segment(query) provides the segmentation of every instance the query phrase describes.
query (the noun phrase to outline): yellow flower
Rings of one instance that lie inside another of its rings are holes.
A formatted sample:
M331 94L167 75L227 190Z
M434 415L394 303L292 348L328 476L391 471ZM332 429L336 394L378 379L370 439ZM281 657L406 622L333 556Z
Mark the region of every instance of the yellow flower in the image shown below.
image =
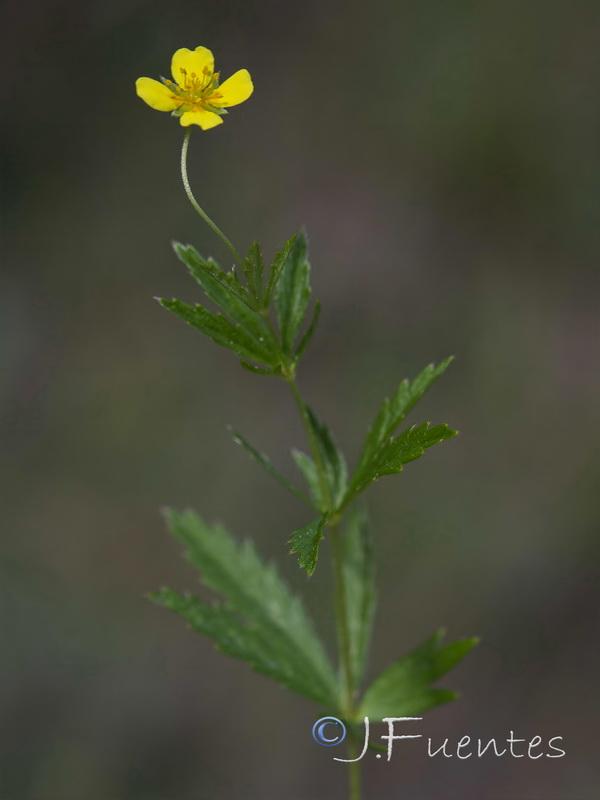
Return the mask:
M152 108L161 111L169 111L180 118L180 124L186 127L195 123L206 130L222 123L222 115L227 113L224 108L236 105L248 99L253 91L253 84L249 72L244 69L238 71L219 86L219 72L214 72L214 57L210 50L201 46L193 50L182 48L176 51L172 58L171 69L173 81L163 78L161 82L145 77L136 80L136 94Z

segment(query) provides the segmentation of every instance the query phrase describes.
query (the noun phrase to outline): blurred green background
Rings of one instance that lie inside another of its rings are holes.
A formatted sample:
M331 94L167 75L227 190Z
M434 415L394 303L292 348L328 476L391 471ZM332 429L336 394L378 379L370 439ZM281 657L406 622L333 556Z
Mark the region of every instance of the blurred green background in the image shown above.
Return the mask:
M1 709L5 730L2 800L322 800L346 797L344 768L310 738L316 709L227 658L143 596L163 584L194 590L195 576L163 529L161 505L188 506L254 540L305 597L323 635L332 642L327 555L309 584L287 553L286 539L307 515L232 444L225 425L234 425L292 475L289 447L305 444L286 386L242 372L235 360L160 308L153 296L201 297L168 244L175 237L227 262L227 253L188 206L177 171L182 132L175 121L146 107L134 94L135 77L165 75L174 49L202 44L213 49L224 77L245 66L257 85L251 101L233 110L221 128L192 136L189 173L198 198L239 247L258 237L269 254L302 225L310 232L314 288L325 309L300 378L305 394L329 422L352 459L383 395L427 364L454 352L457 361L410 418L449 422L463 434L371 491L380 595L370 676L443 624L452 638L479 633L483 643L445 683L463 692L461 701L427 714L418 731L434 738L563 736L567 757L560 759L428 759L423 740L399 746L393 762L366 762L367 798L412 800L591 800L597 789L597 667L598 366L597 297L600 104L600 5L582 0L429 0L198 2L6 0L1 9L3 125L2 427L4 672Z

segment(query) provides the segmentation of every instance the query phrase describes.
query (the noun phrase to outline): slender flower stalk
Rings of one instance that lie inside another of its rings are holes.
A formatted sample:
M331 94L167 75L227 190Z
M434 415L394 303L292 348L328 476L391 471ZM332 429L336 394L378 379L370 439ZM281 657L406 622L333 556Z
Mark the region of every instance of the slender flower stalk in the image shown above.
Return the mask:
M181 154L181 174L184 187L187 196L192 206L204 221L221 239L231 252L240 267L243 265L242 259L238 252L229 239L201 207L195 198L189 182L187 168L187 159L189 143L192 127L187 127L184 137Z

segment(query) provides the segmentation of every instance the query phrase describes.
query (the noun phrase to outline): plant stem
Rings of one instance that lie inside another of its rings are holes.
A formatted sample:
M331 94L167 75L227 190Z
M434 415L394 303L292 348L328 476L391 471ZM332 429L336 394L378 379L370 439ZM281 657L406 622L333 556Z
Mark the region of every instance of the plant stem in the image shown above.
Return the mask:
M208 226L217 234L232 253L236 261L241 267L243 262L235 247L227 237L199 205L192 192L187 173L187 155L192 127L188 127L185 132L181 155L181 175L185 191L192 206Z
M346 597L346 592L341 545L338 527L342 516L333 506L333 499L330 492L324 465L310 420L306 405L300 393L295 377L292 375L285 378L293 394L305 428L317 471L322 495L328 510L333 514L328 524L331 536L335 591L334 597L339 656L342 669L344 687L343 702L344 713L349 720L354 718L355 675L353 676ZM349 800L361 800L360 761L349 763ZM354 741L349 737L348 744L348 754L350 759L356 758L356 749Z
M354 682L352 670L346 599L346 592L341 545L338 527L339 517L329 524L332 546L332 554L335 582L335 601L340 657L344 679L344 698L346 714L352 719L354 708Z
M340 661L344 678L344 693L345 713L349 719L353 719L355 711L354 705L355 685L355 679L353 675L351 655L346 598L346 590L340 538L338 527L341 518L339 514L329 525L332 547L332 559L334 568L336 625L338 634L338 645ZM361 800L360 761L349 763L350 800ZM348 756L351 760L356 757L356 750L354 741L350 738L348 742Z
M354 761L349 764L349 800L361 800L361 774L360 761ZM351 760L357 757L357 750L356 743L351 739L348 740L348 756Z

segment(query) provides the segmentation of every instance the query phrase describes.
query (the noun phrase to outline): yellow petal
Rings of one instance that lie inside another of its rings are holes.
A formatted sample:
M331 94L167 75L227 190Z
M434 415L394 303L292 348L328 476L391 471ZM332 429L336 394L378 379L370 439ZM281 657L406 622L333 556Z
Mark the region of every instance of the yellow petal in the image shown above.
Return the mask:
M245 68L236 72L219 86L209 99L209 102L216 107L229 107L243 102L251 96L254 87L249 73Z
M182 48L176 51L172 58L171 68L173 79L179 84L185 84L184 76L181 71L182 69L186 71L188 78L194 73L199 79L203 76L205 67L212 76L214 69L214 57L211 51L205 47L199 46L193 51L187 48Z
M180 124L186 127L193 124L199 125L203 130L207 130L216 126L222 124L223 120L221 116L212 112L205 110L196 110L184 112L180 118Z
M181 105L182 101L176 97L168 87L158 81L145 77L136 80L136 91L138 96L151 107L160 111L172 111Z

